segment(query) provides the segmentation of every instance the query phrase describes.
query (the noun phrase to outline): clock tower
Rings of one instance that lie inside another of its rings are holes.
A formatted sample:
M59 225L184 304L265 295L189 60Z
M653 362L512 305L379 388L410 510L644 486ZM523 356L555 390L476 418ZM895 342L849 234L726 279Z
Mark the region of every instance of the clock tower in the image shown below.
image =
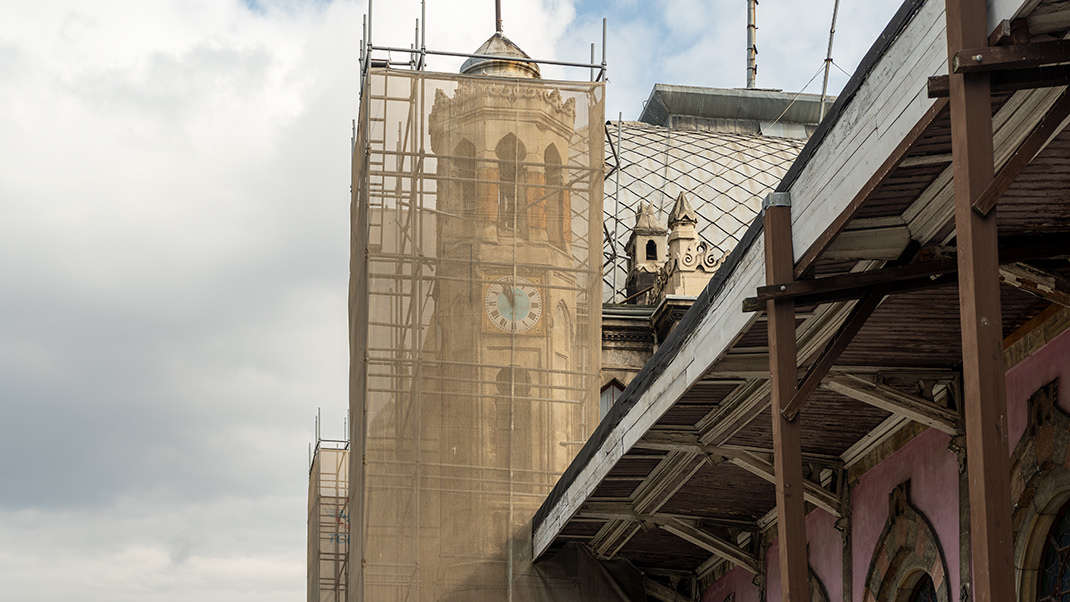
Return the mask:
M370 69L361 113L369 133L368 153L355 169L353 357L365 359L355 374L351 404L364 414L359 436L366 462L356 463L354 516L360 518L350 554L357 600L546 600L548 577L531 564L531 518L597 424L600 339L603 83L542 80L539 67L499 30L464 64L460 75Z

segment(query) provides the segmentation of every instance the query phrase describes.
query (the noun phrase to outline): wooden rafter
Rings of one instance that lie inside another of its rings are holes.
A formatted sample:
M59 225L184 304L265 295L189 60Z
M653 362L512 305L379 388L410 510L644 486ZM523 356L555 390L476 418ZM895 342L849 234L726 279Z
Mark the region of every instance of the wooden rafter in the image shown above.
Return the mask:
M949 104L947 99L939 99L931 106L874 173L856 194L844 209L805 252L793 269L794 278L801 278L853 219L856 213L875 191L883 185L904 159L908 157L912 148L938 118L945 113Z
M972 204L973 209L983 216L987 216L1002 196L1021 172L1056 133L1070 114L1070 88L1064 92L1002 167L992 181Z
M1024 263L1022 262L1000 266L1000 281L1018 289L1066 307L1070 307L1070 280L1044 271Z
M842 374L831 377L823 383L824 387L850 398L904 417L952 435L961 434L957 413L921 398L907 394L888 386L875 383L869 379L849 374Z
M841 355L885 297L885 288L875 288L866 293L853 308L851 312L818 358L811 366L799 384L795 394L782 410L784 418L794 420L808 397L815 391Z
M761 561L754 555L743 550L734 544L707 532L688 522L675 518L671 518L663 520L655 520L657 527L725 559L747 570L753 574L761 573Z

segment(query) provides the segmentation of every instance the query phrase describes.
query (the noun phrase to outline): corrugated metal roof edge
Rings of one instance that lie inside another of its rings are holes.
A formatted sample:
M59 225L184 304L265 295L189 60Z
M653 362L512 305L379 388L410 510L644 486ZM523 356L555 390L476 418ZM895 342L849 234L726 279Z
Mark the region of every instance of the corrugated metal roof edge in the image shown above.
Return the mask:
M657 374L678 354L682 344L700 321L746 253L762 231L762 215L758 214L744 236L680 322L622 394L618 403L613 406L558 481L533 517L532 532L537 530L553 508L561 499L584 467L591 461L612 432L641 397ZM866 77L895 40L909 24L926 0L906 0L867 53L821 125L806 145L777 188L778 193L788 191L841 114L843 109L855 95Z

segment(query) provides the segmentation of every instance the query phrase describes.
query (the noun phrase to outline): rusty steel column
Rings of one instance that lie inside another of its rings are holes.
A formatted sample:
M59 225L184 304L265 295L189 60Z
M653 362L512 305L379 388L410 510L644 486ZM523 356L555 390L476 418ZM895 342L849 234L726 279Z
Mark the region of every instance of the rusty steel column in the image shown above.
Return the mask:
M794 298L767 301L774 457L779 559L783 602L808 602L809 594L800 426L782 416L782 410L792 399L797 387L795 308ZM793 280L794 264L791 231L791 213L788 193L771 193L764 202L764 231L767 284L781 284Z
M972 599L978 602L1004 602L1015 598L1007 431L998 258L996 211L983 218L970 207L994 179L990 78L987 73L951 74L949 78L951 111L955 213L959 274L960 317L962 334L967 466L969 483L971 550L974 588ZM961 50L988 46L986 0L947 0L946 7L949 59Z

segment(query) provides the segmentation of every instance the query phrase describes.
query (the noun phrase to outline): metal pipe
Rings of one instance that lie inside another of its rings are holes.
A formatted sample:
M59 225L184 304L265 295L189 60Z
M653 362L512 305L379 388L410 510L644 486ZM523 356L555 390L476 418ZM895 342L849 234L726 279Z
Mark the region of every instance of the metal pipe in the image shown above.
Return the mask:
M420 63L420 67L421 71L425 67L426 47L426 0L421 0L421 19L420 23L422 24L420 46L421 50Z
M602 39L602 57L600 74L598 79L601 81L605 80L606 68L607 64L606 59L607 24L607 19L603 16Z
M496 14L496 33L502 33L503 31L501 12L501 5L500 0L495 0Z
M756 58L757 53L756 46L756 10L757 0L747 0L748 4L748 34L747 41L748 45L747 52L747 88L754 88L756 84L756 73L757 69Z
M593 66L595 60L595 43L591 43L590 52L590 61ZM595 76L596 76L594 68L592 67L590 71L590 79L592 82L595 81Z
M820 117L819 121L824 119L825 113L825 106L827 95L827 89L830 72L830 68L832 61L833 40L835 32L835 26L837 17L839 0L835 0L828 45L827 56L825 60L824 73L824 78L820 103Z
M605 63L601 64L603 65L538 59L509 56L504 58L509 61L533 63L571 67L586 68L605 68ZM482 55L444 51L428 50L427 54L432 55L468 58L488 58L487 55ZM369 49L387 52L412 53L412 48L407 48L380 46L373 46L369 45Z

